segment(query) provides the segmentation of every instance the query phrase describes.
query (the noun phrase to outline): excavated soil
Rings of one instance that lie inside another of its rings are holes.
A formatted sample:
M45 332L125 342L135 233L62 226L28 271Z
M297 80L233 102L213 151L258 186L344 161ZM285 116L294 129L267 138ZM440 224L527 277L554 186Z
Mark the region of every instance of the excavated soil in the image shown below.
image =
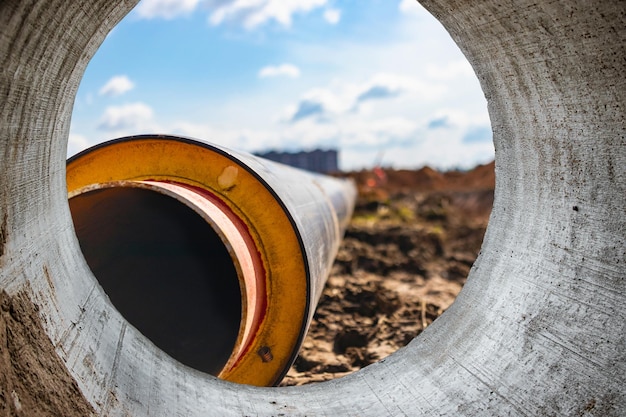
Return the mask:
M366 171L349 174L357 182L359 193L356 209L298 358L282 382L282 386L299 385L341 377L384 358L409 342L450 306L461 289L480 248L493 202L494 166L492 162L468 172L452 172L442 173L426 168L416 171Z
M11 297L3 291L0 295L0 416L61 416L74 417L95 415L94 410L81 393L76 383L69 374L61 360L57 356L51 342L41 326L37 310L24 292Z

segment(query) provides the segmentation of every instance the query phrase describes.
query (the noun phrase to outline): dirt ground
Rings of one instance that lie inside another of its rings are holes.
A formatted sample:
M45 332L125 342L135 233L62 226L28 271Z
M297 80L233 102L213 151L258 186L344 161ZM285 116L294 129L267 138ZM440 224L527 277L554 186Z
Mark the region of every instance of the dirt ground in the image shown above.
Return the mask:
M10 298L4 291L0 293L0 417L19 416L91 416L96 414L81 393L76 383L66 370L65 366L55 353L54 347L44 331L39 321L38 311L24 291Z
M358 183L359 195L354 217L349 227L298 358L282 382L282 386L299 385L341 377L384 358L409 342L450 306L461 289L480 248L492 206L495 180L493 162L466 172L438 172L426 167L417 171L366 171L349 174Z

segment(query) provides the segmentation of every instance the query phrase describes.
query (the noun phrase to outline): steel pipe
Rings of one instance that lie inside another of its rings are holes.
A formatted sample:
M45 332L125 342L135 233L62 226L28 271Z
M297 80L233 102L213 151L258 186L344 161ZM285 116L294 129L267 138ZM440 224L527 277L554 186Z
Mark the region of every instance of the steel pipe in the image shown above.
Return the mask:
M0 289L16 302L22 300L39 309L31 317L31 335L43 334L53 350L41 350L37 362L61 364L53 378L65 387L74 386L97 415L177 415L194 416L289 415L326 416L437 415L573 415L622 416L626 414L626 281L624 272L626 231L626 149L624 145L626 118L626 3L612 0L580 1L421 0L422 4L439 19L472 64L488 101L496 151L496 185L494 207L480 254L461 293L449 310L404 348L380 362L339 380L293 388L262 388L230 383L195 371L171 359L133 328L109 303L88 268L75 236L67 201L65 157L73 101L85 66L107 34L137 1L4 0L0 8ZM34 392L55 398L56 388L48 379L30 389L6 393L9 410L16 410L15 400ZM22 402L22 413L45 414ZM2 377L14 374L10 365Z
M67 165L67 180L70 206L76 232L87 262L113 303L129 322L171 356L185 364L233 382L264 386L278 383L295 360L354 206L356 190L352 182L311 173L191 139L160 135L144 135L118 139L93 147L71 158Z

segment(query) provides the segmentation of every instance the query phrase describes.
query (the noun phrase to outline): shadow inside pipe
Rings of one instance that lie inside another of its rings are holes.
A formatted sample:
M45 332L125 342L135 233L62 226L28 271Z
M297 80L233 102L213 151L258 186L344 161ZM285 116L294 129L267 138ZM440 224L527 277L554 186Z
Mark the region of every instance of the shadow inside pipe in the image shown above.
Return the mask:
M203 372L217 375L226 363L234 348L239 331L242 311L241 296L237 272L227 249L219 236L205 220L190 208L171 197L146 189L117 187L90 191L71 198L69 202L77 236L86 261L113 304L127 320L161 349L180 362Z

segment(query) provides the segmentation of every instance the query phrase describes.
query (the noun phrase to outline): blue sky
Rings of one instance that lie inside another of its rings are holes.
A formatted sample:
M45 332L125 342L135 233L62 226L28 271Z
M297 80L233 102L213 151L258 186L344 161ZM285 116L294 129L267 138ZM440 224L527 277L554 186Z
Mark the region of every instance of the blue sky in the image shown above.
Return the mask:
M493 160L493 147L486 101L469 63L438 22L413 0L143 0L107 37L86 70L76 98L70 132L68 156L99 142L126 135L145 133L165 133L189 136L248 152L272 150L287 151L334 148L340 150L340 168L347 170L366 168L381 160L384 167L413 168L428 165L442 169L466 168Z

